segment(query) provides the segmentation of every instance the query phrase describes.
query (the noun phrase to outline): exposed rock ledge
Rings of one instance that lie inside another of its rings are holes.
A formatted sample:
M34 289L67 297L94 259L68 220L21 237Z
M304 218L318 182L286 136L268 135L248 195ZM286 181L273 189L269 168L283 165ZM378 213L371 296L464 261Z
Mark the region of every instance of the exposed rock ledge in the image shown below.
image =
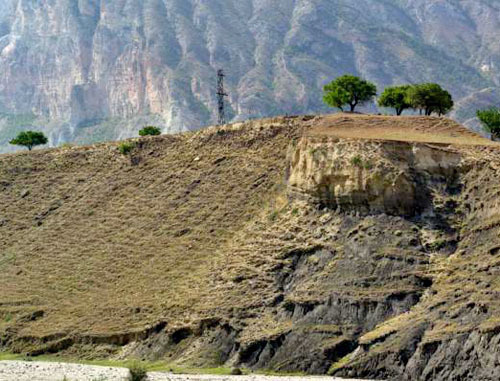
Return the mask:
M354 210L364 214L386 213L396 215L412 215L425 211L430 205L430 195L426 186L436 181L442 182L445 178L448 186L453 187L462 166L462 159L459 153L445 145L383 141L346 140L330 137L304 137L289 149L289 162L288 183L290 195L311 200L326 206L346 211Z

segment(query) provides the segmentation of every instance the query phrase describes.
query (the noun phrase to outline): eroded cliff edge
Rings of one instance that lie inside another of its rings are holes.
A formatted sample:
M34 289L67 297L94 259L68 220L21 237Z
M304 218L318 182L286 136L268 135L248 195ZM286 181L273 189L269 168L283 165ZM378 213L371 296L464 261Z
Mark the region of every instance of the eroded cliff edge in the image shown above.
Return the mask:
M201 366L235 365L244 367L384 379L432 380L473 379L493 380L499 369L499 286L500 224L498 175L500 167L497 146L447 144L433 135L444 122L436 118L377 118L368 122L380 125L419 123L428 127L429 142L350 138L336 133L344 121L363 123L353 115L333 118L278 118L206 130L199 133L141 140L130 158L120 156L113 145L1 157L2 205L9 205L0 217L2 262L0 343L3 348L30 354L53 352L82 357L138 357ZM329 127L318 135L313 129L326 121ZM458 126L451 126L450 135L465 134ZM72 226L71 236L64 229L65 223Z
M414 379L494 379L498 369L498 308L496 304L499 242L498 220L499 190L497 183L499 165L495 150L409 142L361 141L322 137L302 138L290 151L289 194L342 216L342 225L347 218L355 221L352 230L343 231L349 245L357 248L350 262L337 269L350 275L358 274L357 283L365 279L363 298L381 297L385 303L394 299L407 301L405 314L393 307L388 310L394 316L375 328L365 325L358 330L363 332L352 345L353 350L330 368L330 373L346 376ZM366 261L361 268L352 267L356 261ZM380 287L375 286L382 278L385 283ZM396 287L392 284L396 279L400 282ZM397 227L402 223L406 228ZM359 317L359 311L353 315Z

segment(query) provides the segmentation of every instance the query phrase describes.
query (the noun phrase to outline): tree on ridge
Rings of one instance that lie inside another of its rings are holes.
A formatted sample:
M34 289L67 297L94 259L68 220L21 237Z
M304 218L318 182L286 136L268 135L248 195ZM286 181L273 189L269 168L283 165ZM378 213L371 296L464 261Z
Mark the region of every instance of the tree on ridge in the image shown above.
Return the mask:
M486 131L491 133L492 139L496 141L500 141L500 108L492 107L486 110L477 110L477 116L482 123L483 127Z
M153 126L146 126L139 131L139 135L142 136L156 136L161 134L161 132L160 128Z
M329 106L338 108L342 111L344 111L344 106L349 104L351 112L354 112L357 105L371 100L376 96L377 90L375 84L355 76L351 75L344 75L336 79L324 86L324 95L323 100Z
M411 86L409 85L402 85L400 86L395 86L387 87L381 95L378 101L379 106L382 107L394 108L396 111L396 113L399 117L405 109L413 108L408 97L408 93Z
M426 116L430 116L433 113L437 113L441 116L449 112L453 108L454 104L451 94L442 88L439 84L433 83L424 83L410 86L408 90L408 100L412 107L419 110L424 111Z
M48 140L46 136L42 132L34 131L23 131L18 134L16 138L12 139L9 143L15 145L23 146L27 147L30 152L34 146L47 144Z

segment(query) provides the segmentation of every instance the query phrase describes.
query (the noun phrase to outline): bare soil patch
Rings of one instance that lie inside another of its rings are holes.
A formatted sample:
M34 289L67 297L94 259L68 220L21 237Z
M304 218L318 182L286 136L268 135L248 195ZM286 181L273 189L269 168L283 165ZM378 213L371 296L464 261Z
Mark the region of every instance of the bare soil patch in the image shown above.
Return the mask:
M420 142L465 145L483 145L500 147L499 143L491 141L448 118L409 116L398 117L341 113L323 117L306 133L312 135L318 135L335 136L341 138L380 140L389 140L411 142Z

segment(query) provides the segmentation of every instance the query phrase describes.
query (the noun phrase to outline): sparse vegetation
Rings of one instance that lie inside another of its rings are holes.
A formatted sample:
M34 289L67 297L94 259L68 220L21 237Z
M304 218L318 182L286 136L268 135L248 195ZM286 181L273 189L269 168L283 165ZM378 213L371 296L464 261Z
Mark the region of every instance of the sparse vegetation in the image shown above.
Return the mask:
M373 168L373 163L369 160L363 160L360 155L355 155L357 156L352 157L350 161L352 165L357 167L362 168L369 170Z
M147 376L147 369L145 365L139 362L133 362L129 367L129 381L142 381L146 380Z
M493 107L486 110L481 110L477 111L477 117L481 122L484 128L487 132L491 133L493 140L500 140L500 108Z
M132 335L142 336L143 329L155 332L154 322L169 321L165 336L172 327L198 330L198 318L217 317L203 328L204 341L184 339L170 352L179 363L194 360L203 367L227 363L227 353L218 350L218 318L241 317L242 329L236 338L259 344L311 330L321 333L321 341L304 334L312 354L325 349L326 338L345 334L354 345L366 327L354 319L347 325L313 326L274 315L277 308L293 311L298 304L323 303L326 309L332 292L349 301L364 300L375 306L410 295L422 295L427 287L430 260L443 262L432 264L434 292L424 299L416 298L412 313L442 323L449 315L439 313L453 305L454 291L471 292L464 287L479 279L492 284L492 277L480 268L498 259L488 252L496 236L487 236L488 241L462 240L460 245L480 245L476 258L473 246L464 255L448 256L425 252L421 245L414 221L390 216L378 217L350 214L347 227L342 213L286 194L283 178L287 170L290 140L302 134L303 124L287 121L272 121L273 134L260 123L243 125L240 132L223 141L211 130L141 141L142 165L125 167L113 144L64 151L56 150L36 155L4 155L0 166L2 217L7 221L2 229L1 252L16 254L16 260L0 261L1 317L15 310L11 324L0 323L0 334L8 328L17 349L23 353L53 344L54 335L72 335L76 342L65 352L85 356L117 353L121 346L112 344ZM308 128L306 137L315 143L311 147L326 147L327 157L331 157L331 142L342 141L342 157L331 160L340 169L352 158L353 164L365 168L375 166L390 181L400 169L391 167L391 160L405 160L389 150L409 145L381 142L382 138L478 144L482 147L453 147L464 156L464 166L473 154L483 155L483 151L495 158L495 144L446 119L355 115L319 116L318 125ZM464 182L464 192L475 198L473 186L493 169L471 167ZM494 197L484 197L485 208L466 217L471 228L485 222L485 213ZM102 338L103 345L86 344L76 340L88 334ZM454 244L455 232L434 235ZM388 338L402 340L399 323ZM388 148L386 157L370 149L381 145ZM31 319L34 309L47 311L43 318ZM44 217L42 228L33 225L33 215ZM341 369L349 362L341 358L331 369ZM23 337L37 335L41 342L23 342ZM137 350L147 351L148 342L137 341ZM227 318L228 338L233 341L233 327ZM303 364L317 360L304 351ZM365 173L356 170L354 180L363 181ZM488 299L487 305L494 316L498 309ZM440 302L441 297L445 306L429 308L430 303ZM37 289L37 300L31 300L29 290ZM276 270L285 275L286 281L277 280ZM30 197L20 197L22 189L29 189ZM387 336L377 334L376 346ZM359 255L366 242L370 250ZM192 229L188 234L174 234L185 229ZM40 200L40 207L33 211L35 200ZM331 184L325 181L325 190L331 192ZM391 314L390 305L383 304L384 310ZM53 286L45 287L49 275ZM17 328L21 326L23 336L17 336ZM450 232L457 225L449 220ZM153 364L141 362L150 371ZM200 346L193 352L193 340ZM454 277L456 284L444 282ZM219 368L225 375L232 370ZM495 230L498 220L490 221ZM378 142L365 142L374 137ZM455 197L463 205L460 194ZM79 197L67 197L69 192Z
M130 154L135 147L135 143L131 142L123 142L118 145L118 149L121 154L126 155Z
M229 374L234 375L242 375L243 373L241 369L239 368L232 368L231 371L231 373Z
M331 365L328 371L328 375L332 375L335 371L341 368L345 365L349 363L351 356L352 355L348 354Z
M373 163L369 160L368 161L364 161L363 164L363 168L367 169L368 170L372 169L374 167Z
M274 210L274 212L273 210L269 216L269 220L274 222L279 216L280 212L278 210Z
M35 146L47 144L48 140L46 136L42 132L34 131L23 131L18 134L17 137L11 140L9 144L23 146L27 147L30 152Z
M360 156L358 154L351 159L351 164L358 167L362 167L363 163L363 162Z
M262 213L262 202L275 194L274 186L282 181L288 146L291 138L298 136L298 124L287 123L277 124L271 137L267 128L246 127L233 138L206 142L207 131L174 135L165 139L147 139L141 143L145 153L154 149L158 154L145 157L146 171L144 166L125 166L116 144L105 144L57 152L57 167L53 167L55 150L37 156L35 169L31 155L3 155L0 167L0 190L5 182L16 184L15 192L0 192L0 203L4 206L0 218L25 225L27 229L10 234L15 225L9 222L1 227L0 254L0 293L3 301L28 300L18 309L29 316L31 305L28 290L39 289L40 304L36 309L59 308L54 320L43 318L26 325L27 332L43 336L54 329L72 332L127 332L132 329L140 329L163 316L173 321L186 310L211 308L212 300L202 287L213 274L212 262L225 255L227 242L251 220ZM51 233L43 234L33 223L34 213L46 216L42 226ZM92 310L77 296L81 292L96 300ZM45 287L47 274L53 276L58 289ZM191 228L196 234L174 236L173 231ZM259 149L246 148L251 134ZM19 167L30 176L23 177L17 172L8 170ZM29 187L30 197L21 198L21 190ZM69 191L78 193L82 197L66 198ZM25 266L35 269L35 274L25 271L18 273ZM40 200L39 207L34 211L32 198ZM202 157L193 171L193 157ZM169 282L168 288L158 284L160 278ZM69 263L78 263L82 266L76 272ZM63 199L57 211L49 209ZM1 317L10 309L0 306ZM228 149L238 149L238 155L229 154ZM138 306L143 307L140 313L133 312ZM226 157L225 161L213 164L222 157ZM67 302L61 303L60 292ZM81 255L89 255L83 262ZM3 326L0 318L0 335ZM10 260L10 254L18 256ZM56 261L62 266L53 266Z
M433 242L432 242L427 245L427 249L432 252L436 252L441 250L445 248L447 246L448 242L445 240L438 240Z
M324 101L328 106L339 108L342 112L345 105L350 105L350 112L354 112L357 105L372 100L377 92L376 86L372 83L352 75L345 75L336 79L324 87Z
M139 131L139 135L142 136L156 136L161 134L161 132L160 128L153 126L146 126Z

